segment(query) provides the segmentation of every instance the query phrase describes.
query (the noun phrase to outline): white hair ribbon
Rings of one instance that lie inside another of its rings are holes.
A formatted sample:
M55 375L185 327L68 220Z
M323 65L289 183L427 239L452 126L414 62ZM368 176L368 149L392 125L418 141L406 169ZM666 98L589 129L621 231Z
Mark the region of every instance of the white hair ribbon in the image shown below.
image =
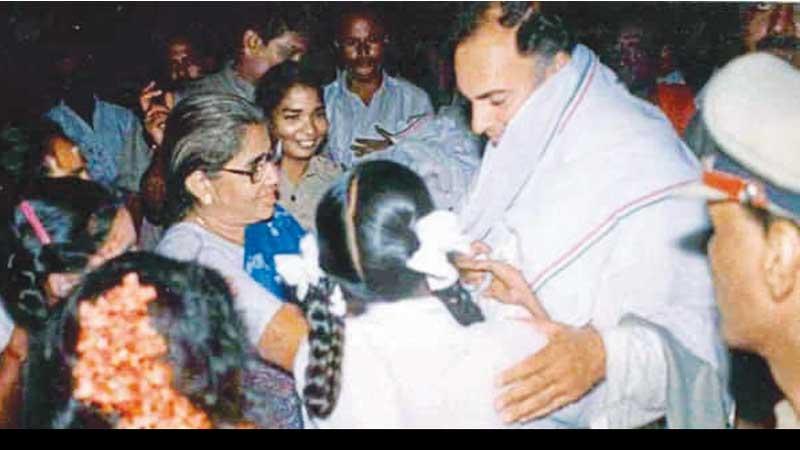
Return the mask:
M437 210L420 219L413 228L420 242L420 246L407 262L405 266L426 275L429 288L434 291L446 288L454 284L459 278L458 272L448 259L447 254L453 251L470 254L470 239L462 232L457 216L449 211Z
M300 254L276 254L274 258L277 272L287 284L297 288L297 296L300 301L304 301L310 286L319 283L324 276L324 272L319 265L319 253L316 238L313 234L308 233L300 240ZM330 297L330 307L331 313L342 318L346 312L346 306L340 287L336 285Z

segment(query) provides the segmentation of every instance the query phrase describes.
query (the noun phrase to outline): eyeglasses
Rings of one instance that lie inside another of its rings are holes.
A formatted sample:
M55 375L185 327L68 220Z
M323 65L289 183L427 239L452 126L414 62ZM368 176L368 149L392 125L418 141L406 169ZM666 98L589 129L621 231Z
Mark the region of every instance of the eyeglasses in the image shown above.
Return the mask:
M253 170L247 170L223 168L221 171L244 176L249 176L252 184L257 184L263 181L266 175L268 165L277 166L282 158L282 142L278 141L273 151L264 153L257 158L252 162Z

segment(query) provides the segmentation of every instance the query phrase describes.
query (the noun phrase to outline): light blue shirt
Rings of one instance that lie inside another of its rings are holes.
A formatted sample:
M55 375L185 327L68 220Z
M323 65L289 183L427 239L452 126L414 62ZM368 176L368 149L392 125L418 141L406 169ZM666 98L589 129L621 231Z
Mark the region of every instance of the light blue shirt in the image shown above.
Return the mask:
M480 167L481 138L471 132L462 107L453 105L441 108L438 114L425 116L417 120L401 133L395 136L396 144L382 151L367 155L361 160L390 160L407 166L423 179L437 209L458 211L469 188L471 182Z
M67 137L76 143L87 161L89 173L93 180L109 187L116 180L119 170L117 159L122 150L125 140L133 134L132 130L139 119L131 111L123 107L100 100L95 95L95 106L91 126L83 119L62 100L59 104L48 111L44 116L60 125Z
M336 162L348 169L361 159L354 156L351 146L356 138L383 139L375 130L376 124L392 133L397 131L414 116L420 116L433 113L433 108L426 91L403 79L392 77L384 73L382 85L375 93L368 106L361 99L347 88L346 72L340 71L335 81L325 87L324 96L327 117L330 123L330 128L325 152Z

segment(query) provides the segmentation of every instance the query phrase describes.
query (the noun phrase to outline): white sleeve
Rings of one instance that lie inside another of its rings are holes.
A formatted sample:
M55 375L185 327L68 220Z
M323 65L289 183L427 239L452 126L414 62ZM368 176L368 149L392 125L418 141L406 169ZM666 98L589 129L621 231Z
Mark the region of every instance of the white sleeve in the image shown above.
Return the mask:
M720 358L724 351L719 334L711 280L705 256L700 248L700 233L708 223L698 220L698 214L683 207L676 207L668 201L641 211L637 220L620 225L613 251L609 258L597 293L595 319L606 314L616 317L615 321L598 327L606 349L606 380L601 386L603 392L599 410L589 416L591 427L608 428L640 426L665 415L668 380L664 343L658 333L642 325L620 325L620 320L629 314L641 317L661 326L694 354L714 367L720 367ZM694 243L685 230L695 232Z
M6 311L2 303L2 299L0 299L0 353L4 351L9 342L14 328L14 324L11 318Z

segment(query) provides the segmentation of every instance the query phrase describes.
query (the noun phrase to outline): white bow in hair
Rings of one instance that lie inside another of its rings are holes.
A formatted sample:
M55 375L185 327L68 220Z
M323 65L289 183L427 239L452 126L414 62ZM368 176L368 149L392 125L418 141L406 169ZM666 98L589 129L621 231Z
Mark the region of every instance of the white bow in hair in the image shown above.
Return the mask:
M457 216L452 212L441 210L437 210L422 218L415 224L414 229L420 242L420 247L405 264L409 268L426 275L429 288L434 291L446 288L454 284L459 278L458 272L448 259L447 254L453 251L470 254L470 239L462 232Z
M325 274L319 265L319 251L314 234L308 233L300 240L300 254L277 254L274 258L277 272L287 284L297 288L297 296L300 301L304 301L310 286L319 283ZM346 306L340 287L336 285L330 297L330 310L335 316L343 317L346 312Z

